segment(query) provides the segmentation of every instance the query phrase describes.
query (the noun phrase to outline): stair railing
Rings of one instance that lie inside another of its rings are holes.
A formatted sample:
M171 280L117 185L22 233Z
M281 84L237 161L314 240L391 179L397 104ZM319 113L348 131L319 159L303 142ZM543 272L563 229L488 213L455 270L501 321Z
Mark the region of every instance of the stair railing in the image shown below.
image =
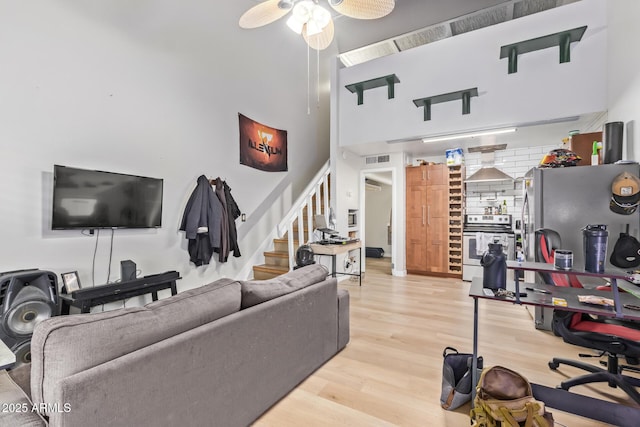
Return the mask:
M292 206L289 212L278 225L277 230L278 238L282 238L286 232L288 240L289 268L291 271L295 263L295 257L294 238L293 225L298 220L298 241L300 245L313 240L313 214L311 211L313 204L313 198L315 195L317 201L321 201L321 191L324 193L323 204L325 216L329 213L329 189L328 176L330 172L330 166L329 161L327 161ZM304 214L304 209L309 207L306 228L307 232L305 240ZM322 213L320 202L316 202L315 213L317 215Z

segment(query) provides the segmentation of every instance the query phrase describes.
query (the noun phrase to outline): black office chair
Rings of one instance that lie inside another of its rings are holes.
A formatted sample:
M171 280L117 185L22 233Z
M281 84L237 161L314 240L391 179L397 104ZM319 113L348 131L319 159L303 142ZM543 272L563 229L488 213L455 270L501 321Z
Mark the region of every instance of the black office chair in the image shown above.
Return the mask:
M562 337L565 342L575 345L593 349L600 351L598 356L579 354L580 357L598 357L607 356L606 369L579 361L561 358L554 358L549 363L549 367L555 371L561 363L584 370L590 373L562 381L559 387L565 390L577 385L598 382L607 382L610 387L618 387L624 391L636 402L640 405L640 394L635 387L640 387L640 379L621 374L624 369L639 371L635 368L618 364L618 355L626 357L628 363L636 362L640 355L640 330L627 323L621 322L613 323L606 319L594 319L590 316L556 309L553 316L552 327L554 333ZM552 229L541 229L535 231L536 245L536 261L553 263L553 252L561 247L560 235ZM559 273L544 273L543 279L547 284L559 286L583 287L575 276Z

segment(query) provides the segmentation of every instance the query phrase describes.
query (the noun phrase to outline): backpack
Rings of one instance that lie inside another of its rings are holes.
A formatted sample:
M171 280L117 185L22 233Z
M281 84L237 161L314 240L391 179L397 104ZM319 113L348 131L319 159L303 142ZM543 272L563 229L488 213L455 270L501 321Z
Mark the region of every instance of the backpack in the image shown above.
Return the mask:
M459 353L454 347L446 347L443 352L442 384L440 402L442 407L447 410L453 410L471 400L472 389L476 385L472 383L472 362L473 354L465 353ZM477 358L477 372L481 373L483 360L481 356Z
M536 400L533 396L531 386L527 379L515 372L502 366L495 366L483 370L476 388L476 396L474 400L474 407L470 413L472 427L517 427L521 426L532 427L552 427L554 423L551 414L546 412L544 402Z

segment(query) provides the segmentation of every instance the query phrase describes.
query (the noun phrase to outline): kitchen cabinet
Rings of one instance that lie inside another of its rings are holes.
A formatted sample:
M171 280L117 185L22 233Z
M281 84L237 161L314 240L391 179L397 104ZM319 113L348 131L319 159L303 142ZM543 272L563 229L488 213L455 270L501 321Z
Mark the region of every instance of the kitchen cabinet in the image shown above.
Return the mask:
M443 185L447 183L447 175L446 166L442 164L432 164L430 165L423 165L412 167L407 167L406 176L407 186Z
M406 167L406 266L408 272L446 274L448 270L448 229L449 216L448 173L446 165L423 165L414 167Z

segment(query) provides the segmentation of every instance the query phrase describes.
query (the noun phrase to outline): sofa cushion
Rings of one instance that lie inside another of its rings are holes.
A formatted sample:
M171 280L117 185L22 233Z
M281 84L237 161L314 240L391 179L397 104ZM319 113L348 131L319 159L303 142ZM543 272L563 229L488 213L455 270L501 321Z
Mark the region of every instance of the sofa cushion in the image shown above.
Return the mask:
M169 336L174 335L210 322L240 310L241 300L240 283L234 280L225 278L204 286L182 292L170 298L160 300L149 303L145 307L153 312L158 321L162 323L162 327Z
M5 426L45 427L47 424L37 411L34 411L32 403L24 392L13 380L4 369L0 373L0 403L2 407L0 411L0 425Z
M289 272L273 279L265 280L241 281L242 295L242 309L247 308L255 305L278 297L308 286L322 281L326 279L328 271L324 266L317 264L313 264Z
M37 403L46 402L54 402L54 389L57 382L61 379L108 361L235 312L240 309L241 295L239 282L229 279L221 279L210 284L183 292L165 299L150 303L143 307L125 308L102 313L60 316L45 320L35 328L31 344L32 360L31 385L33 401Z
M31 396L30 380L31 364L29 363L25 363L13 368L8 373L12 380L24 391L27 396Z

